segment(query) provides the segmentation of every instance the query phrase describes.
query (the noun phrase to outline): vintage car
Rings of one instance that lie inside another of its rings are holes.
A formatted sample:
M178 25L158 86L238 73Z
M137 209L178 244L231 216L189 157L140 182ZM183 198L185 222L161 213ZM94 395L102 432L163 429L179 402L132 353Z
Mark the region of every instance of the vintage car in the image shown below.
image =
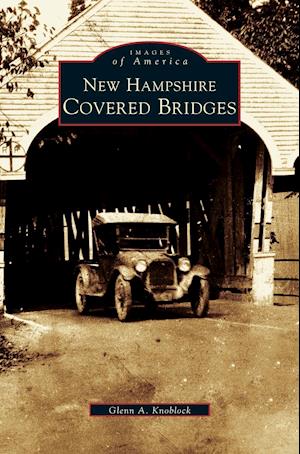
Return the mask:
M119 321L125 321L128 317L132 304L143 303L148 310L154 309L158 303L185 301L190 301L195 316L202 317L207 314L209 302L209 284L208 280L209 270L205 267L198 264L191 266L190 260L186 257L179 257L176 251L176 222L167 216L159 214L103 212L96 216L93 222L93 231L96 254L96 261L85 261L78 264L76 271L75 294L76 304L80 314L88 313L90 306L91 297L102 297L103 301L114 302Z

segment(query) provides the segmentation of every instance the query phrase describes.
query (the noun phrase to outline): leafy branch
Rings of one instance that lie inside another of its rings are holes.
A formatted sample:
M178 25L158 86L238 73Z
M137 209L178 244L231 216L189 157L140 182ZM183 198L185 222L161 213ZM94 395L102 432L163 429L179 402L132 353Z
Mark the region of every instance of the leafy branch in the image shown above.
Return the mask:
M280 74L298 88L299 86L299 4L298 0L267 0L259 2L244 0L194 0L194 3L205 11L222 26Z
M14 76L23 74L33 68L39 67L43 67L49 62L44 58L38 58L34 55L37 50L37 34L41 26L43 27L44 36L53 36L54 27L42 26L38 19L40 12L36 6L31 12L25 0L21 0L17 6L4 8L0 9L0 84L4 84L9 93L18 90L18 83L14 80ZM2 111L2 114L6 117L6 121L0 125L0 142L10 140L14 135L10 121ZM26 95L30 98L34 98L34 92L28 87Z

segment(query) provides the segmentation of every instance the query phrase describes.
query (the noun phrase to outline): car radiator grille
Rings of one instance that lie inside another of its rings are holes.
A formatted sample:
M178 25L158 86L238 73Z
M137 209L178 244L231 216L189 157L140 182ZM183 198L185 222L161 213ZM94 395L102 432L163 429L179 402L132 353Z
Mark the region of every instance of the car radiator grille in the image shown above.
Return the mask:
M150 264L149 270L149 275L150 285L155 286L174 285L174 266L172 262L160 261L155 261Z

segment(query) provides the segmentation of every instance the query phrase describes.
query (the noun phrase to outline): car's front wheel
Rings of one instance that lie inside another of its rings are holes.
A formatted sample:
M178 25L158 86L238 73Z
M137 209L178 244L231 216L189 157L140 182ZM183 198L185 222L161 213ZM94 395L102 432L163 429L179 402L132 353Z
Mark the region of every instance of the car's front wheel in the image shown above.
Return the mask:
M125 280L121 275L118 275L115 282L115 306L117 313L119 321L125 321L128 317L132 304L132 293L131 286L130 282Z
M75 300L77 307L79 313L83 315L88 313L89 309L88 303L88 299L87 295L84 294L84 283L82 274L80 270L79 271L76 278L75 287Z
M199 279L192 284L191 299L191 304L193 312L196 317L204 317L207 315L209 306L209 284L207 280L203 279Z

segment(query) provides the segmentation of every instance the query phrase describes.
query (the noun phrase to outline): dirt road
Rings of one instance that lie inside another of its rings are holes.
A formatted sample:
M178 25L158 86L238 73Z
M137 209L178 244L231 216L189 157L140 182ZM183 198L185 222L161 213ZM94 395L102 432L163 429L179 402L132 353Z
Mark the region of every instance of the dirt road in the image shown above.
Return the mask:
M145 319L142 310L136 309L131 322L123 324L117 321L113 312L100 312L81 318L75 310L60 309L18 314L30 323L25 326L16 320L8 321L3 334L19 348L26 348L32 360L18 362L0 375L1 402L0 417L0 454L130 453L135 454L200 453L207 454L266 453L291 454L297 452L297 307L258 308L248 304L213 301L208 319L192 319L188 306L160 308L154 320ZM211 417L114 417L90 418L89 413L89 402L118 403L211 402Z

